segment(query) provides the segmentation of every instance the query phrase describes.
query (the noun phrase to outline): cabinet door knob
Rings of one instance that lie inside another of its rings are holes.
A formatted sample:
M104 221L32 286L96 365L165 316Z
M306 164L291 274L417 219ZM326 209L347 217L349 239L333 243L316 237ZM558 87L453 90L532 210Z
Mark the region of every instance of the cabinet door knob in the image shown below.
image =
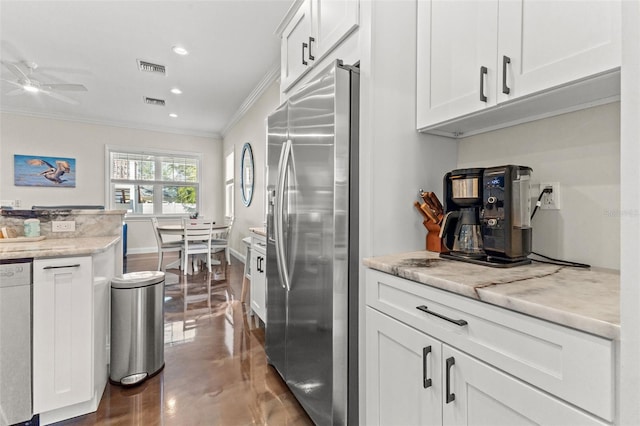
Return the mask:
M315 60L315 58L312 54L311 47L312 42L316 41L314 37L309 37L308 50L308 56L309 60Z
M432 350L431 346L428 346L423 348L423 386L425 389L430 387L432 386L432 382L431 378L428 378L428 370L427 355L432 352L430 351Z
M306 66L308 63L305 59L305 50L308 46L308 44L306 43L302 43L302 64Z
M503 66L502 71L503 77L502 75L503 82L503 86L502 91L505 95L510 93L510 89L507 85L507 65L511 63L511 61L509 57L503 55Z
M483 66L481 66L480 71L480 101L485 102L487 102L487 96L485 96L484 91L484 86L485 76L487 75L488 71L487 67Z
M451 375L450 377L451 367L455 364L455 360L454 357L451 357L446 360L446 390L445 388L446 394L446 402L447 404L455 400L455 393L451 393Z

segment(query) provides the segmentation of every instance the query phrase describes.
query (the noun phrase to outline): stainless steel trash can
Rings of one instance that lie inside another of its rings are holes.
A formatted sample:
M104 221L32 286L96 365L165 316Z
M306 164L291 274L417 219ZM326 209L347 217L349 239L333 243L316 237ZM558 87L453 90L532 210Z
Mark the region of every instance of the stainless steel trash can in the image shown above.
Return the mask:
M123 276L113 278L111 282L111 312L110 381L115 384L130 385L138 384L161 370L164 366L164 289L165 273L158 271L147 271L123 274Z

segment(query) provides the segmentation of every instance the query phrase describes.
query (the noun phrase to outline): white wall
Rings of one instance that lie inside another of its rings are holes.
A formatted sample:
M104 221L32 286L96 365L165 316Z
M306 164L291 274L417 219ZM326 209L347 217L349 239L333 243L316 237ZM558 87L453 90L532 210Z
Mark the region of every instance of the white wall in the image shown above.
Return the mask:
M361 257L371 256L425 249L426 231L422 223L423 219L413 206L413 202L417 200L419 189L436 192L442 200L442 175L456 165L457 142L451 139L417 133L416 125L416 1L396 1L391 2L376 2L361 4L364 14L371 14L371 23L363 18L363 38L361 70L361 129L360 133L361 155L360 161L361 173L360 211L361 223Z
M533 250L552 257L588 263L594 266L619 269L620 255L620 178L619 174L620 156L620 103L613 103L462 139L459 143L458 167L482 167L507 164L525 165L533 168L531 196L537 198L539 191L537 184L541 182L559 182L561 210L538 210L532 222L533 230Z
M224 157L233 151L235 156L234 177L235 190L234 201L234 224L230 241L230 248L241 256L245 256L245 247L241 240L249 235L249 227L263 227L265 220L265 172L267 129L266 118L280 104L279 82L272 83L247 111L243 116L224 136ZM250 206L245 206L242 202L240 190L240 164L243 145L248 142L251 144L254 158L254 189L253 196Z
M223 221L223 190L222 143L217 139L107 126L2 113L0 117L0 199L19 199L23 208L29 208L33 205L89 204L105 205L105 145L109 145L202 153L203 158L201 190L202 198L201 214ZM76 158L76 188L16 187L13 183L13 154L57 156ZM128 239L128 253L156 251L156 243L149 220L138 221L128 219L129 226Z

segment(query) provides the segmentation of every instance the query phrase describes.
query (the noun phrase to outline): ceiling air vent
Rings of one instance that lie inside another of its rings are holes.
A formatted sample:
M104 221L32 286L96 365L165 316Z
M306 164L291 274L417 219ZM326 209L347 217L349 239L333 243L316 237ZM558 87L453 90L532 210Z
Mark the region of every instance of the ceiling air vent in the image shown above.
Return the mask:
M161 99L152 98L148 97L143 97L144 103L152 105L161 106L165 106L165 100Z
M149 62L143 61L138 59L137 61L139 70L142 71L156 73L164 75L166 75L166 67L163 65L156 64Z

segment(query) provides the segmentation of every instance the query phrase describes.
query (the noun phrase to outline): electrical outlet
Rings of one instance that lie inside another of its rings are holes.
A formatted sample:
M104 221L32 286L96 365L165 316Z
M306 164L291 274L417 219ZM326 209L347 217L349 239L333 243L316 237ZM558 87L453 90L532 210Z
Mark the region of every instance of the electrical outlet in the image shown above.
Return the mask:
M52 232L71 232L75 231L76 227L75 226L75 221L52 221Z
M540 191L542 191L546 188L551 187L553 192L543 194L541 201L540 209L553 210L560 210L560 186L559 182L542 182L540 185Z

